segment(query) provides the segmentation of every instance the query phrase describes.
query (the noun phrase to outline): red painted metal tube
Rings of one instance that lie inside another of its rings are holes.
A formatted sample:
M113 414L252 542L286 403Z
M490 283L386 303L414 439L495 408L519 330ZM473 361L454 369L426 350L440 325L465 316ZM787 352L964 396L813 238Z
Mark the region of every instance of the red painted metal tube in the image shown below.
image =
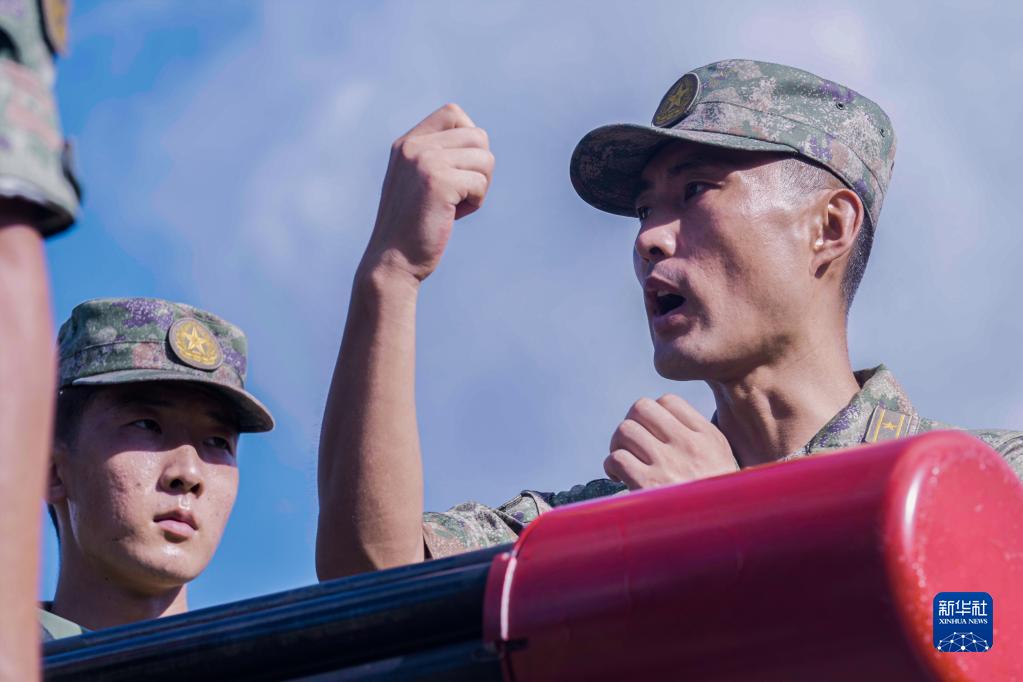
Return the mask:
M558 509L533 522L511 551L495 557L488 581L484 610L484 639L503 652L505 679L518 681L615 680L1000 680L1023 679L1023 487L1002 458L982 443L960 432L938 433L748 470L740 473ZM932 603L937 592L984 591L994 598L995 631L992 649L982 653L940 653L932 642Z

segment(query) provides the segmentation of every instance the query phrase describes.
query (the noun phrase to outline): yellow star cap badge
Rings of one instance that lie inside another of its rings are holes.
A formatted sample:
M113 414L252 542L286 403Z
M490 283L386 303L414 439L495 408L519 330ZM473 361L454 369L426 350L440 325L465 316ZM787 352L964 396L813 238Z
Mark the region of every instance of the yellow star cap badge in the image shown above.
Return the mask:
M700 90L700 78L694 73L687 73L680 78L668 91L662 99L654 116L652 123L658 127L671 127L688 114Z
M220 346L214 335L205 324L194 318L182 318L173 323L168 332L168 338L169 344L174 353L183 363L195 368L210 371L214 370L222 364L224 357Z

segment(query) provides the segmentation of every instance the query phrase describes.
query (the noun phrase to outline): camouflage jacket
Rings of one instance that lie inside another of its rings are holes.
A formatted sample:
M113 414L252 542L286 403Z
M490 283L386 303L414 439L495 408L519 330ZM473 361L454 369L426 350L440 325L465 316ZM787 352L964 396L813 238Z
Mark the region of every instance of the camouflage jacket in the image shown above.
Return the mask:
M76 623L52 613L52 602L43 602L38 610L39 622L41 630L41 639L42 643L79 635L89 631Z
M494 509L473 501L460 504L443 513L429 512L424 515L424 538L428 554L435 558L514 541L527 524L543 513L557 506L628 492L624 485L607 479L598 479L563 492L552 493L527 490ZM788 460L827 451L910 436L926 431L958 428L919 416L893 374L883 365L855 373L861 389L844 409L832 418L803 448L781 459ZM971 434L981 439L1002 455L1019 477L1023 480L1023 432L1000 430L969 430Z

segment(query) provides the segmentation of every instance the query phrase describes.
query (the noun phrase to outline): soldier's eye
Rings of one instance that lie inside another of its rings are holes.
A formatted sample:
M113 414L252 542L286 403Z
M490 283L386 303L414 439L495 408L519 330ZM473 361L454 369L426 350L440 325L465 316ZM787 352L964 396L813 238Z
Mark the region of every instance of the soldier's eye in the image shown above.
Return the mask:
M709 184L702 182L691 182L686 184L684 192L684 198L686 201L710 188Z
M641 206L636 209L637 216L641 222L646 219L649 215L650 211L649 207Z
M149 419L141 419L131 423L131 425L147 431L151 431L155 433L160 433L161 429L159 425L155 420Z
M232 446L229 440L218 436L214 436L207 439L207 444L218 449L224 450L230 453L233 453Z

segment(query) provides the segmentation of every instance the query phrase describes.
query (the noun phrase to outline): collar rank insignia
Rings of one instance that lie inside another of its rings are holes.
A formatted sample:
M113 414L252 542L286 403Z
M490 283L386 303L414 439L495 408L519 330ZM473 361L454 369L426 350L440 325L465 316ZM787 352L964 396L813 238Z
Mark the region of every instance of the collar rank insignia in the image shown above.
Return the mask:
M867 429L863 439L864 443L873 443L887 441L910 435L912 418L910 415L885 408L879 404L875 409L869 421Z
M215 370L222 364L224 357L220 346L214 335L205 324L194 318L186 317L175 321L171 326L168 332L168 341L171 348L178 359L185 364L198 369L209 371Z

